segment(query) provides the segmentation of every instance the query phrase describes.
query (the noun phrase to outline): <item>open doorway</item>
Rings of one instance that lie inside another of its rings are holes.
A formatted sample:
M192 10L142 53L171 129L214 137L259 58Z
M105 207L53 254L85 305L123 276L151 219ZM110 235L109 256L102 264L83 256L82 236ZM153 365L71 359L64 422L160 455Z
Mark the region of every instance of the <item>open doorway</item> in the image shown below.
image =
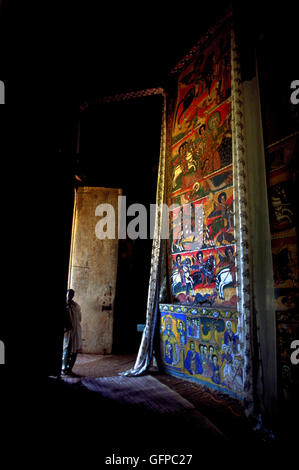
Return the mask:
M155 203L160 144L162 96L153 96L128 102L106 104L99 107L90 107L81 115L81 138L80 153L76 158L76 171L82 180L77 189L77 193L84 193L84 188L90 188L95 193L101 188L126 197L126 208L135 203L141 204L147 209L148 223L148 237L144 239L132 239L128 236L117 241L113 251L117 245L117 256L110 257L108 264L104 270L114 278L116 272L115 283L107 294L110 300L102 304L95 323L91 318L83 318L83 353L106 355L137 355L142 333L136 327L145 323L146 309L150 270L152 241L150 237L150 205ZM88 270L84 264L80 276L78 269L76 284L80 291L80 296L85 296L89 288ZM90 244L82 235L80 243L87 246L79 248L83 253ZM104 346L98 335L111 338L111 343ZM105 262L102 258L102 253L96 255L100 266ZM101 316L109 316L114 319L106 324ZM76 289L72 284L74 278L69 277L69 287ZM93 346L88 348L88 335ZM129 215L123 223L128 223L130 219ZM78 267L82 264L80 260L76 260ZM84 317L84 308L82 304L82 316ZM85 302L82 297L77 301ZM94 216L94 207L90 211Z

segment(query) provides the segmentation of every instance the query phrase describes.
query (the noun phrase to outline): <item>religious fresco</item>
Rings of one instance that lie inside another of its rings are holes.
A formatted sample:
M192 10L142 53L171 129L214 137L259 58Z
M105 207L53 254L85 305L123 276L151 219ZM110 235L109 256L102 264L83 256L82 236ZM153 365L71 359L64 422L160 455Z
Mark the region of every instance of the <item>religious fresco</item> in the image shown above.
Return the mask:
M296 237L281 237L277 238L272 238L271 244L272 246L273 266L274 272L274 284L275 288L298 288L299 286L298 257L297 259L297 241Z
M299 383L299 375L296 367L292 364L290 359L291 353L290 346L293 340L299 338L299 318L298 314L299 302L299 278L298 255L298 242L296 204L297 197L295 187L298 171L298 165L299 135L293 135L271 146L266 153L266 160L268 172L269 217L270 221L275 301L277 333L278 385L281 402L286 407L297 399Z
M271 231L275 232L293 228L295 223L295 211L294 202L292 196L292 189L289 183L290 177L289 172L284 169L279 169L271 171L271 183L269 191L270 209L270 223Z
M171 272L170 276L171 290L174 303L236 308L237 304L235 256L236 252L232 155L230 49L230 30L224 29L196 54L191 62L178 75L176 96L170 121L171 135L168 162L168 202L175 209L171 211L169 248Z
M236 287L236 272L234 246L229 245L220 249L205 249L198 251L186 252L172 255L172 270L171 279L172 293L176 301L180 303L203 304L207 306L229 307L236 308L237 304Z
M281 312L288 310L292 311L294 315L298 310L299 312L299 289L289 288L275 288L275 301L276 311Z
M287 298L295 297L299 286L298 247L298 236L296 226L297 215L296 212L296 197L294 185L296 178L297 170L296 155L299 148L299 135L285 139L269 148L266 154L268 171L269 195L269 209L271 236L274 278L274 284L276 304L276 310L281 310L283 301Z
M230 27L224 25L203 44L188 62L177 72L175 86L176 92L169 98L167 154L167 201L170 208L170 227L168 245L169 284L172 304L160 304L161 326L160 334L162 359L165 369L168 373L184 377L240 398L244 393L244 357L242 338L241 314L237 310L238 306L236 246L232 141L231 62Z
M298 396L299 374L298 366L291 363L291 357L292 351L290 347L293 340L299 337L299 323L298 304L299 297L297 292L297 310L276 311L277 319L277 340L278 374L278 378L280 398L287 407L289 403L297 401Z
M244 361L241 351L238 329L238 312L203 308L160 304L161 322L161 349L163 365L169 373L191 379L196 382L204 384L238 397L242 394Z
M235 243L234 226L233 197L233 187L213 193L211 193L207 196L184 206L173 205L171 221L171 252L176 253L189 250L200 249L213 248ZM197 217L198 224L196 233L194 233L196 220Z
M187 192L194 189L194 183L201 181L202 189L210 190L214 190L218 188L213 183L213 179L206 178L224 167L228 167L232 164L231 139L231 105L229 101L220 105L209 115L204 118L197 127L172 146L172 165L173 175L172 186L173 196ZM224 178L220 181L215 180L218 186L224 182Z
M178 90L172 125L172 145L178 142L195 129L199 129L203 124L207 130L208 119L217 108L229 98L231 89L230 78L230 31L226 30L221 33L209 44L203 49L197 53L191 63L183 70L178 79ZM218 128L220 124L217 116L216 128ZM210 128L214 127L213 123Z

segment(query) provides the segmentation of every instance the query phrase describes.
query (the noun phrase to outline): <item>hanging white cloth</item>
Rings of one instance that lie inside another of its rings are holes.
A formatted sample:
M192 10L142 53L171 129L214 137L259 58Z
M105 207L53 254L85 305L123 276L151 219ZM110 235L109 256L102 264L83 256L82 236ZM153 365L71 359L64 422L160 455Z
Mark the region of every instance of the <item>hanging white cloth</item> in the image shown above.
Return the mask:
M141 342L135 364L133 368L119 375L134 376L143 374L149 368L151 364L153 352L153 343L156 323L159 311L159 298L160 278L161 256L161 237L163 229L163 217L164 213L162 206L165 196L165 181L166 159L166 95L163 93L162 120L160 146L160 153L158 175L156 197L156 205L155 224L152 248L150 277L146 313L146 323L144 328Z

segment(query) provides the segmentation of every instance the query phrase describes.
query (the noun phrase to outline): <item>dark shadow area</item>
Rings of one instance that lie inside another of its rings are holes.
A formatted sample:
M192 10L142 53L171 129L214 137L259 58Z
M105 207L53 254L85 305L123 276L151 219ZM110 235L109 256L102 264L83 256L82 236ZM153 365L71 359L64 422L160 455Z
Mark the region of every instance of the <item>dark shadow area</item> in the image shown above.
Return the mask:
M47 461L53 463L77 463L95 462L100 468L104 468L104 459L108 456L140 456L140 459L148 459L151 455L164 454L174 455L189 454L193 455L191 468L197 468L201 465L223 460L223 468L229 468L231 464L230 454L233 459L246 458L247 464L254 465L257 459L266 459L268 463L274 463L284 448L279 444L270 447L259 441L250 433L233 439L217 437L206 430L204 425L201 430L200 419L195 426L196 417L188 412L169 414L162 414L141 410L138 406L120 404L113 400L108 399L96 392L91 392L79 384L71 385L58 381L49 379L37 382L35 389L29 393L25 391L16 403L10 414L10 421L5 422L6 433L2 448L5 449L5 443L18 439L18 450L22 455L23 462L30 460L31 465L38 464L41 454L47 455ZM143 463L141 468L152 468L148 463ZM18 423L17 431L14 427L15 419ZM287 454L284 461L289 462ZM230 453L233 448L233 458Z

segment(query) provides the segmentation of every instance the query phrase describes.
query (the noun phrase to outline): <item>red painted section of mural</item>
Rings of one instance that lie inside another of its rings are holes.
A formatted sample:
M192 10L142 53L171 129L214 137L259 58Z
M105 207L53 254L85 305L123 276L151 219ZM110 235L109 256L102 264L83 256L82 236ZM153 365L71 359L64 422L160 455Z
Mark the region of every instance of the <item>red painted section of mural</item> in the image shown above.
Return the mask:
M178 76L176 101L173 112L169 169L170 186L169 191L170 202L178 207L172 212L170 249L171 253L171 287L175 303L237 308L236 280L233 185L232 158L230 45L230 32L226 29L221 32L208 44L194 56L192 61ZM202 205L201 225L196 226L195 209ZM186 231L186 219L191 227Z

